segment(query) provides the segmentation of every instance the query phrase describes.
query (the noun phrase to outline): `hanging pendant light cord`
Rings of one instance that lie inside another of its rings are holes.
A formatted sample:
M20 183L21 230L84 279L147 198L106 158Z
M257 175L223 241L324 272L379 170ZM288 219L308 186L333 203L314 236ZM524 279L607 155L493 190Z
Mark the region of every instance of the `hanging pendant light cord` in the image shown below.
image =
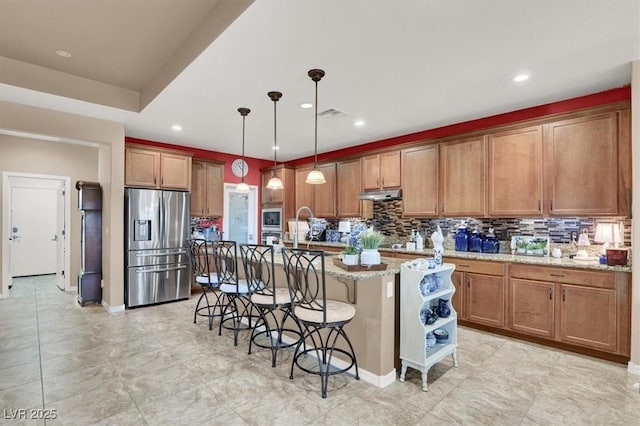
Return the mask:
M277 141L276 120L276 109L277 99L273 101L274 107L274 168L272 174L272 176L276 177L276 172L275 168L277 165Z
M238 108L238 111L241 115L243 119L242 124L242 162L241 167L242 173L241 182L244 182L245 168L245 121L246 117L250 111L250 109L246 108Z
M314 146L314 169L318 169L317 152L317 142L318 138L317 134L318 124L318 80L315 80L315 132L314 137L315 141Z

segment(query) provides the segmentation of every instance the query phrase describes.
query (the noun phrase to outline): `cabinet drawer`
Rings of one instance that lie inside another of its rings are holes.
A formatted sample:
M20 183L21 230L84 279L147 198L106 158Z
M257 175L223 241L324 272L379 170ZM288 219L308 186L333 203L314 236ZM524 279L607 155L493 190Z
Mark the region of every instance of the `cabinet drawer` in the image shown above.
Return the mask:
M498 262L471 260L456 258L446 258L443 260L447 263L452 263L456 265L456 270L462 272L468 272L482 274L504 276L504 263Z
M511 264L510 269L510 277L528 279L540 281L546 281L559 282L580 285L599 288L615 289L615 278L612 273L602 272L594 272L578 270L541 267L515 264Z

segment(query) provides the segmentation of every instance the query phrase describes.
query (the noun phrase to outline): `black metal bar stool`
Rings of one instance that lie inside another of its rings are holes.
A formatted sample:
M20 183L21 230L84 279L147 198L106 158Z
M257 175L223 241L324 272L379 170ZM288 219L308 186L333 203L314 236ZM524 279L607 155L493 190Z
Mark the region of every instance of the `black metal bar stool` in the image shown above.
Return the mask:
M355 378L359 381L359 376L356 356L350 340L344 330L344 326L355 316L356 308L351 304L326 298L325 262L324 251L319 251L296 249L282 249L286 277L293 306L293 314L304 328L304 333L303 337L296 346L291 366L290 379L293 379L294 365L307 373L319 375L321 379L321 391L323 399L327 397L328 380L329 376L343 373L355 366ZM302 365L300 358L308 354L316 355L317 361L317 368L313 368ZM346 356L347 367L341 368L331 364L335 352ZM347 344L349 351L335 346L340 338ZM308 338L310 344L305 343ZM306 346L301 350L304 342Z
M203 239L189 239L189 245L190 249L189 253L194 281L201 286L202 292L197 302L194 312L194 323L196 323L198 316L203 316L208 318L210 331L212 326L215 317L221 317L223 308L227 303L225 299L225 295L219 291L219 285L217 273L212 267L213 262L211 248L211 243Z
M272 367L276 367L277 354L279 349L296 346L303 334L301 326L292 314L291 309L292 305L288 287L278 287L276 283L274 261L274 249L272 245L240 244L240 250L246 279L251 290L250 300L258 312L260 318L253 330L250 340L248 353L251 354L252 345L271 350ZM286 328L287 319L293 321L297 329ZM284 332L292 340L283 341Z

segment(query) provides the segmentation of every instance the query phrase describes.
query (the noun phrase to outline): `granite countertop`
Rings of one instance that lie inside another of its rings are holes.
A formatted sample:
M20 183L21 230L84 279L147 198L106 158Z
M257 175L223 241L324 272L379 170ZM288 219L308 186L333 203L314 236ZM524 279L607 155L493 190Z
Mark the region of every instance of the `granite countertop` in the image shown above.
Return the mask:
M387 264L387 269L376 271L372 270L360 271L348 271L334 264L333 260L338 258L336 254L325 255L325 271L326 275L338 278L352 280L366 280L372 278L398 274L400 271L400 265L406 261L406 259L401 259L385 257L381 257L381 263ZM274 264L283 266L283 260L281 255L277 254L274 257ZM306 248L306 243L304 247Z
M555 258L548 256L536 256L516 255L501 253L496 254L488 253L462 252L451 250L445 250L443 257L491 261L506 262L558 267L618 272L631 272L631 266L613 266L603 265L597 261L577 261L564 256L560 258ZM384 257L386 253L398 253L417 256L415 257L427 257L432 256L432 249L428 248L423 250L414 250L383 248L379 248L380 253ZM346 246L346 243L334 242L311 241L311 246L333 248L341 248ZM398 268L406 260L400 259L390 259L397 262ZM299 247L307 247L307 241L299 243ZM290 244L293 242L285 240L285 242ZM389 259L385 258L385 264ZM331 266L334 266L331 260Z

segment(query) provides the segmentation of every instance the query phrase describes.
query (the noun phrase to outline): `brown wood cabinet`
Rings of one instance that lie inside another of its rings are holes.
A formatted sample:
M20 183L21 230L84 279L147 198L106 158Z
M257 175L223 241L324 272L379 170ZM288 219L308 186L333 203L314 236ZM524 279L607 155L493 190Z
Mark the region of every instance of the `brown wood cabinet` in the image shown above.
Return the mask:
M445 258L444 262L456 264L456 270L452 275L452 281L456 289L452 302L458 313L458 317L463 320L499 328L506 327L505 313L506 289L504 275L504 264L497 262L492 262L452 258Z
M515 264L510 267L511 298L510 321L512 329L523 333L545 337L569 344L624 355L629 355L629 291L628 274L622 273L598 272L561 268L553 268ZM548 312L550 308L550 297L553 297L553 312ZM514 289L521 292L514 295ZM545 320L553 322L546 325ZM550 324L551 330L547 328Z
M543 161L542 126L535 126L498 133L488 134L489 163L488 172L488 215L502 217L537 215L542 214L543 180Z
M191 187L191 156L187 154L183 154L176 152L165 151L150 149L145 147L129 146L125 146L125 186L170 189L189 191Z
M308 174L312 167L297 168L295 172L295 204L297 209L303 206L310 207L316 217L327 218L336 217L336 167L335 163L318 165L318 169L324 174L326 184L316 185L308 184L305 182ZM308 218L308 212L302 211L299 218Z
M544 134L546 153L546 174L548 213L554 215L618 215L618 187L619 165L618 149L619 113L609 112L553 122L544 126Z
M362 202L358 197L362 186L361 177L361 163L360 158L337 163L336 167L337 197L337 217L357 217L362 215Z
M363 182L362 189L367 190L373 190L377 189L399 187L401 184L401 168L400 151L392 151L373 155L366 156L362 158L362 176Z
M485 138L481 136L476 138L440 143L441 214L447 217L454 216L485 216L486 174L486 145Z
M438 215L438 144L431 144L419 147L406 149L401 151L402 165L402 182L403 200L402 204L403 216L428 217L434 217Z
M191 215L201 217L223 217L224 188L224 164L222 163L200 160L193 160L192 167Z

